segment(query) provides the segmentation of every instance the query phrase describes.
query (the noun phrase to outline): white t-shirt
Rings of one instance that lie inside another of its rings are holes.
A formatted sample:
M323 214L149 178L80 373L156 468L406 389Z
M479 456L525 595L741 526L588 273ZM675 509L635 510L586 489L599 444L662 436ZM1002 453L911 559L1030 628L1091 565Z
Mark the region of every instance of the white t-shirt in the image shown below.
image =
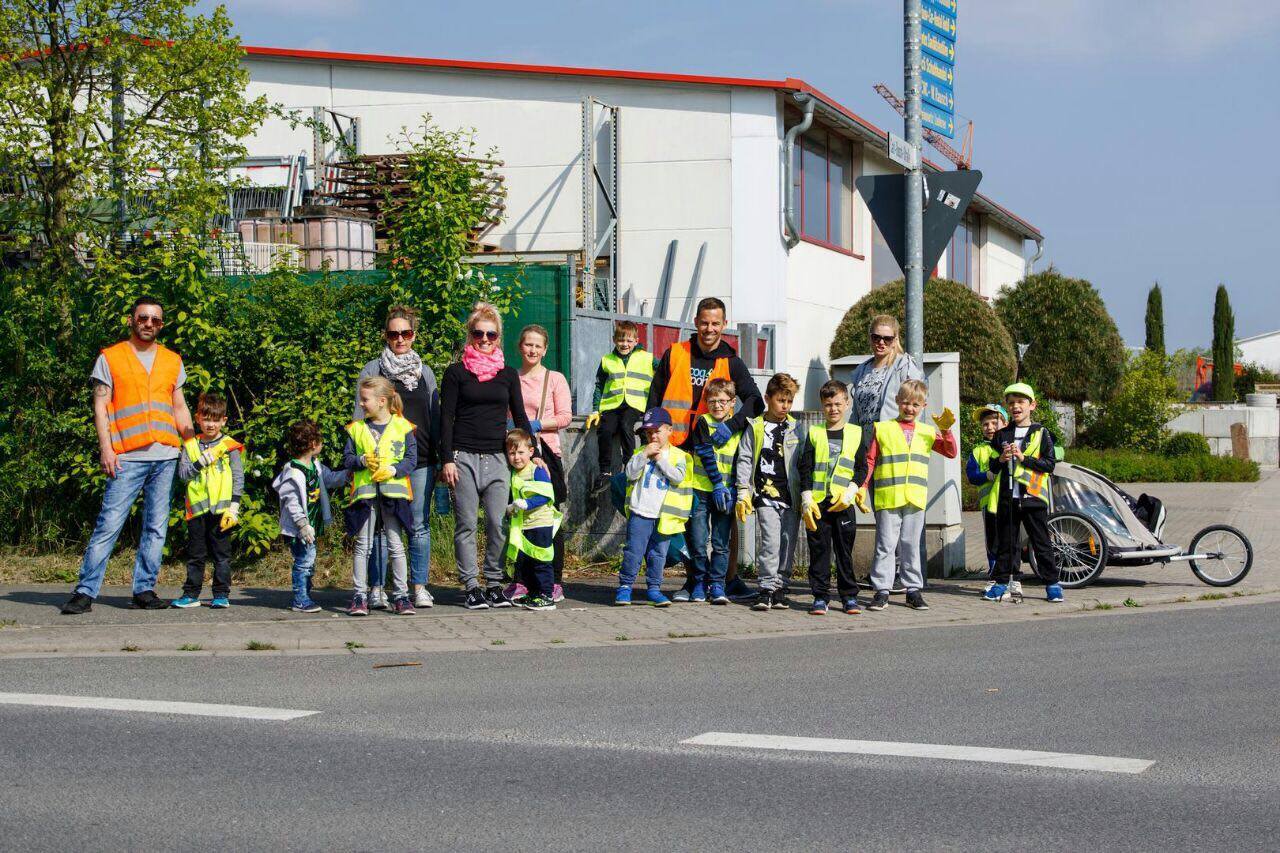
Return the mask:
M145 447L118 454L120 461L131 461L144 462L177 459L181 449L158 443L153 443ZM106 357L100 353L93 367L90 379L92 384L100 384L112 389L114 383ZM135 355L149 375L155 360L156 351L154 347L144 352L133 349ZM184 365L180 365L175 391L183 386L187 378Z
M1029 432L1029 427L1019 427L1015 426L1014 437L1019 446L1025 449L1025 441L1026 437ZM1022 495L1022 484L1015 480L1013 483L1011 494L1013 498L1020 498Z

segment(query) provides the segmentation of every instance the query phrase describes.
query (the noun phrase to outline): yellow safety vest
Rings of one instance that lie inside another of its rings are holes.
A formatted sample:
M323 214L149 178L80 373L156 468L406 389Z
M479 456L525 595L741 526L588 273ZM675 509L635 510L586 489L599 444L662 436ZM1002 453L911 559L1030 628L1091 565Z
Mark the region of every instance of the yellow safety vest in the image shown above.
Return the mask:
M188 482L186 489L186 509L185 518L189 520L204 513L222 514L228 510L232 502L233 494L232 474L228 455L232 450L243 451L244 446L230 437L224 436L208 448L225 448L226 452L213 464L200 471L197 477ZM196 462L202 453L200 445L196 437L185 441L183 447L190 461Z
M514 560L518 552L522 552L531 558L543 562L552 562L554 555L554 546L537 546L524 537L524 528L548 526L542 523L549 517L553 538L562 523L562 512L554 506L554 493L552 483L535 480L532 464L527 477L521 472L513 472L510 484L512 501L538 496L546 497L549 502L533 510L519 510L510 519L506 553L507 559Z
M685 476L678 485L668 487L660 513L657 526L659 534L670 535L683 532L686 526L692 511L694 493L692 481L693 477L693 464L689 454L671 444L667 449L667 459L674 465L684 464ZM630 510L629 500L635 483L629 480L626 491L626 503L628 515ZM633 457L646 451L642 445L633 453Z
M1034 498L1049 504L1048 488L1049 482L1049 474L1030 470L1015 459L1011 461L1014 480L1022 485L1024 494L1028 497ZM1032 433L1023 452L1025 456L1040 458L1041 440L1044 431L1043 426Z
M649 391L655 371L653 354L643 349L635 349L629 356L626 362L614 352L607 353L601 360L601 367L606 373L599 409L602 413L625 405L640 412L645 411Z
M897 420L876 422L874 426L878 449L873 476L874 506L876 510L887 510L910 506L922 509L926 508L928 493L929 459L937 431L931 426L916 422L911 445L907 444L901 424Z
M345 429L351 438L358 456L363 457L375 451L383 464L392 467L403 459L407 437L414 431L415 425L400 415L392 415L379 440L375 444L374 435L364 420L350 422ZM350 496L353 501L370 500L377 494L387 498L410 500L412 496L412 488L408 477L393 478L379 484L373 481L371 472L361 464L354 472L350 486Z
M723 480L727 486L732 480L732 471L737 449L741 439L741 433L736 433L723 445L715 449L716 466L720 473ZM712 490L712 484L700 457L693 453L693 488L703 492L708 492ZM701 417L712 432L720 422L704 413Z
M856 454L862 441L862 430L860 426L847 423L843 427L841 450L832 464L826 425L814 425L809 428L808 438L814 450L814 466L812 496L815 502L821 503L828 494L827 484L830 479L830 492L833 496L846 490L853 482Z
M999 491L994 480L990 478L989 463L992 457L998 455L992 445L986 441L975 446L971 455L981 469L989 474L989 479L983 484L978 486L978 503L980 510L990 513L997 513Z
M752 465L753 473L757 469L764 439L764 414L748 420L753 434L753 452ZM792 437L796 421L793 416L788 415L786 421L787 427L784 437L784 448L793 441Z

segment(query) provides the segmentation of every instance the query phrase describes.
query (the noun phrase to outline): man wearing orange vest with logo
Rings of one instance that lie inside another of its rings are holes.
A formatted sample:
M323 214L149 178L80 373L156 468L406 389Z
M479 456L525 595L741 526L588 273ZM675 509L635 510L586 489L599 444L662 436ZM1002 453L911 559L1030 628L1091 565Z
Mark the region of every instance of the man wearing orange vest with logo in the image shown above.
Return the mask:
M169 605L154 593L168 526L173 481L183 440L194 435L191 416L181 390L187 377L180 356L155 341L164 323L162 306L152 298L141 297L133 304L129 320L130 338L103 350L92 371L94 419L100 445L100 464L108 479L102 503L73 594L61 612L72 615L88 612L100 589L109 557L139 492L144 493L143 528L134 564L132 608L161 610Z
M699 301L694 321L696 330L687 340L671 345L656 366L648 398L648 408L661 406L671 415L673 429L671 444L693 453L692 427L707 410L702 391L710 379L727 378L734 383L741 406L732 417L718 425L711 438L716 448L724 445L734 435L742 432L748 420L760 414L765 408L762 396L746 365L731 346L721 339L727 321L725 304L718 298L708 297ZM737 576L729 580L727 592L734 600L755 596Z

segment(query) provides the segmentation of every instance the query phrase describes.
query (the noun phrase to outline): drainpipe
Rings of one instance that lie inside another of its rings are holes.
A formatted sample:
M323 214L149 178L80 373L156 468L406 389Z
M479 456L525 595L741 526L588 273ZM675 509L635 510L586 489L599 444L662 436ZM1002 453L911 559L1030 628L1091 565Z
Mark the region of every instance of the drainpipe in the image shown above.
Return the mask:
M1034 270L1034 264L1042 257L1044 249L1044 242L1042 237L1036 240L1036 250L1033 256L1027 261L1025 271L1025 276L1030 276Z
M788 250L797 245L800 240L795 214L795 197L792 190L794 183L793 165L795 139L812 125L814 110L816 106L816 99L806 93L801 92L794 95L795 100L804 107L803 119L787 131L784 142L784 208L785 240Z

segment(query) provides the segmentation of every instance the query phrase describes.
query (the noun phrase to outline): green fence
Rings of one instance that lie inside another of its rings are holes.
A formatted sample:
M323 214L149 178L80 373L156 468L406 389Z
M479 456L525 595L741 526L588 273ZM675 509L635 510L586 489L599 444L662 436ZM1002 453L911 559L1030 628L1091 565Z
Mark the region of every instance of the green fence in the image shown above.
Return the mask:
M524 294L504 317L504 354L508 364L518 368L522 360L518 348L519 331L526 325L539 324L547 329L551 337L544 363L549 369L560 371L570 378L571 362L570 324L572 313L570 298L570 280L568 268L562 264L501 265L495 264L485 266L486 272L497 277L500 285L509 286L518 279Z

